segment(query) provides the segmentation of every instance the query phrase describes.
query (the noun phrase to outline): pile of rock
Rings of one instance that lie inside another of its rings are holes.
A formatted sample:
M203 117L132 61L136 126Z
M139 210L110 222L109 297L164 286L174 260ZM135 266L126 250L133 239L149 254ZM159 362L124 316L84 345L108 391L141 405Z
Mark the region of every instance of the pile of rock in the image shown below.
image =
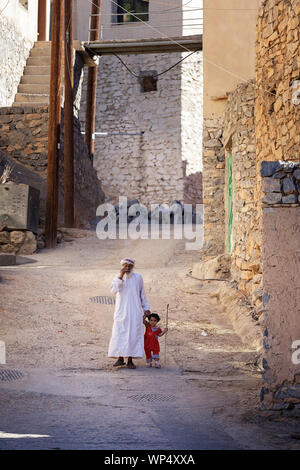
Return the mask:
M291 205L300 205L300 163L290 162L284 162L280 161L269 162L267 161L262 162L261 170L262 182L262 190L264 194L262 201L266 206Z
M23 230L14 230L12 231L4 230L0 232L0 253L13 254L18 254L29 255L35 253L37 249L37 241L35 235L31 231Z

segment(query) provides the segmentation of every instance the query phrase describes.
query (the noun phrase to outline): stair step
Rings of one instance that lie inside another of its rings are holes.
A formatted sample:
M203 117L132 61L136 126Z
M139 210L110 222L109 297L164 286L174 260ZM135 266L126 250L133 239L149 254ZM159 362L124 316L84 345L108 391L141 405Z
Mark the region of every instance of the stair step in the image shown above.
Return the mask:
M49 85L50 81L50 72L49 75L23 75L22 79L21 80L21 84L38 84Z
M50 54L49 56L44 55L46 56L36 57L28 57L26 65L29 66L48 66L50 67L51 62L51 58ZM62 67L64 63L64 60L62 57Z
M49 101L49 95L47 94L31 94L21 93L17 93L15 97L15 103L23 103L30 102L28 103L36 102L40 103Z
M30 57L50 57L51 55L51 48L46 47L44 48L39 47L31 49L30 53Z
M51 59L50 56L44 56L42 57L29 57L27 60L27 61L26 65L31 66L45 66L49 65L50 66Z
M40 48L51 47L51 41L35 41L34 45L34 49L36 47Z
M21 108L28 107L36 108L37 107L49 106L49 101L47 102L17 102L19 103L14 102L12 106L15 107Z
M42 94L49 95L50 93L50 84L37 84L32 83L28 84L20 84L18 88L18 93L29 94Z
M25 69L24 70L24 75L48 75L50 78L50 64L47 66L40 66L26 65Z

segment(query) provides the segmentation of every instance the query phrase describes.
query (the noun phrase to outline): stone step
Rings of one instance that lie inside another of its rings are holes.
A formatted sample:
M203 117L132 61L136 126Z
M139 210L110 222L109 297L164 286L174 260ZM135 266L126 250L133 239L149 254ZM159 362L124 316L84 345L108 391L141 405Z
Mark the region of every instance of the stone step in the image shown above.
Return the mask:
M15 107L21 108L28 107L37 108L45 106L49 106L49 100L46 102L14 102L12 106Z
M18 93L23 94L40 94L49 95L50 93L50 83L46 84L39 84L29 83L27 84L20 84L18 87Z
M48 75L23 75L22 79L21 80L21 84L38 84L49 85L50 83L50 74Z
M51 48L47 47L41 48L43 47L39 47L31 49L30 56L31 57L45 57L51 56Z
M41 57L29 57L27 60L27 61L26 65L31 66L49 66L50 68L50 61L51 63L50 56L43 56Z
M27 103L25 102L33 103L31 102L40 103L45 103L49 102L49 95L47 94L31 94L21 93L17 93L15 97L15 103Z
M51 56L45 55L44 56L34 57L30 57L27 59L26 66L49 66L50 68L51 60ZM64 64L64 60L62 57L62 65Z
M26 67L24 69L24 75L48 75L50 80L50 64L45 66L40 66L26 65Z
M34 48L41 48L50 47L51 49L51 41L35 41L34 46Z

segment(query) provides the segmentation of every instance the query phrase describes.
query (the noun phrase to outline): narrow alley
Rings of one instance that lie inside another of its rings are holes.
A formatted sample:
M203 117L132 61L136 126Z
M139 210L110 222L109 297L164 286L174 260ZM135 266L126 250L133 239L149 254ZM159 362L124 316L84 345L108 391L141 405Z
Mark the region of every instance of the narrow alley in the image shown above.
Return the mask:
M277 432L277 424L265 414L258 412L259 390L262 383L257 361L260 354L255 348L243 343L224 314L222 306L210 292L216 292L216 282L196 282L199 293L195 293L195 280L186 277L195 254L182 250L182 241L157 240L123 241L98 241L94 232L70 229L56 250L46 250L27 257L19 257L19 266L3 268L1 279L4 295L0 298L4 309L1 318L1 328L7 348L8 365L4 368L20 373L18 380L1 381L0 444L1 449L215 449L254 449L299 448L298 442L292 439L291 422L284 433L284 422L280 423L280 436ZM137 360L137 370L114 369L107 353L113 318L113 305L91 302L92 297L111 296L109 289L112 276L119 271L119 259L129 253L136 257L136 271L143 275L146 293L152 310L160 313L164 325L166 305L170 305L166 351L163 337L161 341L162 366L160 370L145 368L145 360Z

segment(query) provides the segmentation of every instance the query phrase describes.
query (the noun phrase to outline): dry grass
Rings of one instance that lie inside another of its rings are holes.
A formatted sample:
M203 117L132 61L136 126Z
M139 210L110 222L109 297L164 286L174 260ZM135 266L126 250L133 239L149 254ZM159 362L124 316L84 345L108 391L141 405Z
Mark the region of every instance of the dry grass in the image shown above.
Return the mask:
M4 184L6 183L10 180L10 176L12 172L13 168L11 165L7 164L4 169L2 175L0 177L0 184Z

